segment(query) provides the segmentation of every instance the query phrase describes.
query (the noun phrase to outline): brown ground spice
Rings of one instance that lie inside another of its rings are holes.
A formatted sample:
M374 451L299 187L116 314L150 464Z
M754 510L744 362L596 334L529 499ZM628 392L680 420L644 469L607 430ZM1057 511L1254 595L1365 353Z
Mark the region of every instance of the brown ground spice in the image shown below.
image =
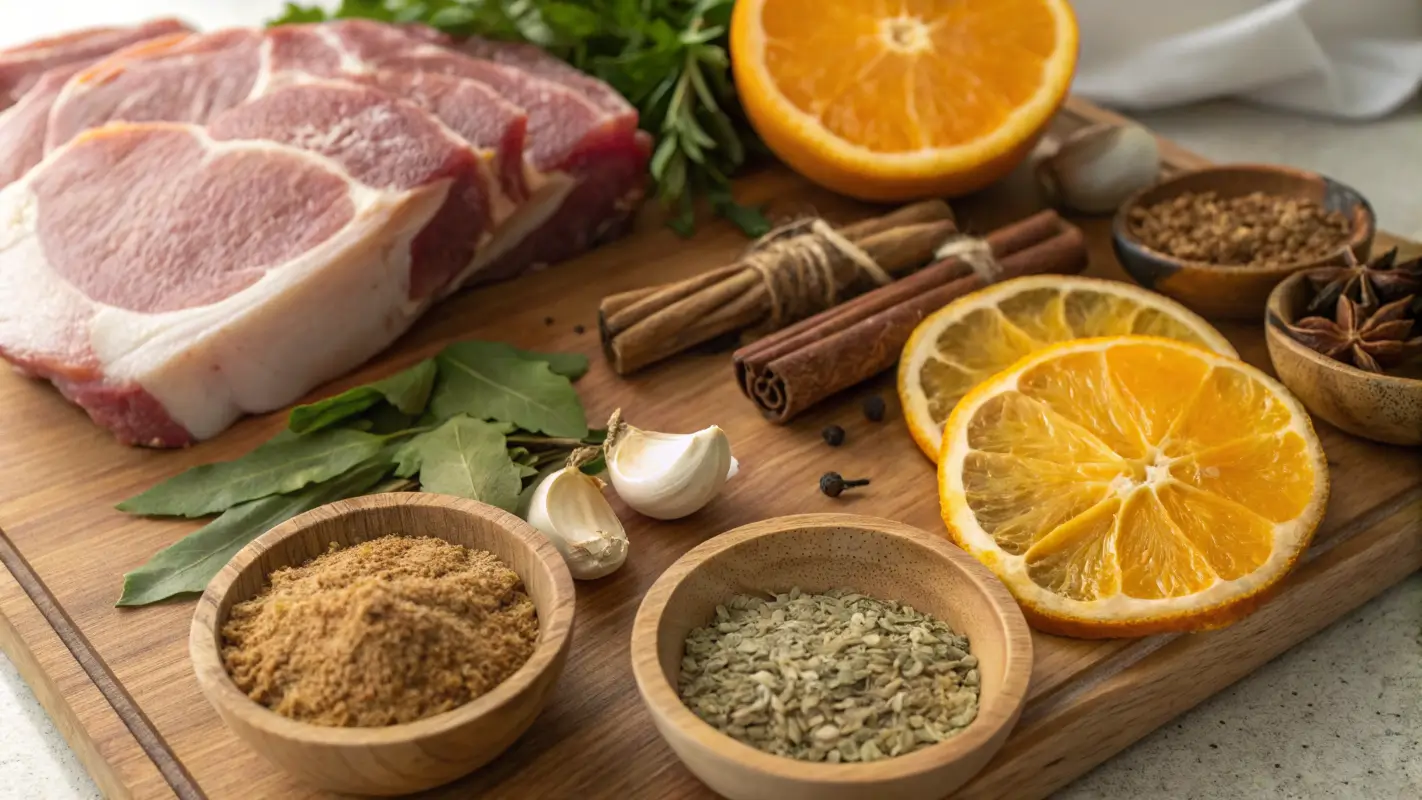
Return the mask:
M256 701L284 716L319 725L343 727L374 727L409 722L447 711L478 698L512 675L532 654L539 629L535 609L518 576L493 554L426 537L387 536L347 548L334 549L302 566L273 571L267 591L233 608L224 630L224 664L238 687Z
M1340 251L1351 236L1351 222L1345 214L1327 211L1314 201L1255 192L1239 197L1221 198L1215 192L1187 193L1151 206L1132 208L1129 219L1132 232L1148 247L1178 258L1220 265L1277 266L1321 258Z

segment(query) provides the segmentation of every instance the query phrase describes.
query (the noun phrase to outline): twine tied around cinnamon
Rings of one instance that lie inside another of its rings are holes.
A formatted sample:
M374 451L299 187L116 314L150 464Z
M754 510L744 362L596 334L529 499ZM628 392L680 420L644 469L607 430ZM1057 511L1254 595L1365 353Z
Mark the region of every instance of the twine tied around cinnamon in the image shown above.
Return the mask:
M985 284L995 283L1001 278L1003 270L998 260L994 257L991 245L984 239L960 233L956 233L949 236L945 242L935 250L934 257L938 260L956 258L968 265Z
M895 280L864 250L841 234L820 217L810 217L785 224L767 233L748 248L743 263L758 272L765 285L770 304L768 328L775 329L837 305L840 282L836 277L836 268L843 261L850 263L880 287Z
M599 307L599 333L613 370L624 375L731 332L747 342L807 318L871 287L878 288L924 265L956 226L950 207L942 200L928 200L906 206L883 215L836 227L813 214L781 227L761 239L726 266L666 284L625 291L605 297Z

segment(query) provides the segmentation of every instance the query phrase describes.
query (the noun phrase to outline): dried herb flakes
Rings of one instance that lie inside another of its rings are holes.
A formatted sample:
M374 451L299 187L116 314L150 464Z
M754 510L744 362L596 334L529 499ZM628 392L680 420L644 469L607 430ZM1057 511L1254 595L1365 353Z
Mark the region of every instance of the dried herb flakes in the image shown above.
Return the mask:
M970 654L968 640L940 621L904 605L882 601L847 590L834 590L822 595L804 594L797 588L769 599L740 595L719 606L711 623L687 635L678 686L682 699L693 712L725 734L768 753L814 762L867 762L903 755L949 738L964 730L976 718L980 688L976 657Z

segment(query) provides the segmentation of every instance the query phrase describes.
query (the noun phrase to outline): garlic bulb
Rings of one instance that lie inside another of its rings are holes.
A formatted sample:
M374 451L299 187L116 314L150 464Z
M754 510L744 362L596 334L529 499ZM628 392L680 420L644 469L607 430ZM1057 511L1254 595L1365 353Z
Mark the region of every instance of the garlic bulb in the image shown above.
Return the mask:
M531 496L527 513L528 522L549 537L566 561L574 578L580 580L596 579L612 573L624 563L629 549L629 544L624 528L602 492L603 482L585 474L577 466L569 466L550 474L539 483Z
M732 457L728 437L719 427L714 426L689 434L671 434L646 431L622 423L612 426L606 450L607 471L613 487L626 504L643 515L662 520L678 519L693 513L708 504L739 467Z
M1050 203L1087 213L1102 213L1114 211L1133 193L1158 181L1161 161L1155 136L1140 126L1103 124L1080 130L1062 142L1058 150L1041 161L1036 168L1037 178Z

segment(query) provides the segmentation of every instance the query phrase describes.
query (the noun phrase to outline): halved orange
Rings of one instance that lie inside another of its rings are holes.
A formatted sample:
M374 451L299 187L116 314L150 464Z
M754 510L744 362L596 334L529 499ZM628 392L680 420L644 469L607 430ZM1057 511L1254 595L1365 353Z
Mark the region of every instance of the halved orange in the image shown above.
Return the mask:
M1067 94L1077 60L1078 32L1068 0L738 0L734 7L730 35L732 66L738 92L753 126L776 155L805 176L840 193L869 200L892 201L925 196L952 196L980 189L1008 174L1029 152Z
M1280 383L1241 361L1166 338L1129 336L1068 341L1035 353L976 387L957 405L945 428L939 466L940 506L951 537L1003 579L1035 627L1052 633L1093 638L1207 629L1227 624L1252 610L1293 566L1322 518L1329 493L1325 456L1304 408Z
M1201 346L1227 356L1237 356L1229 341L1200 316L1163 295L1124 282L1077 276L1043 275L1010 279L957 299L924 319L912 332L899 363L898 391L909 432L926 455L936 461L941 447L941 430L954 406L972 387L1031 352L1068 339L1133 334L1162 336Z

